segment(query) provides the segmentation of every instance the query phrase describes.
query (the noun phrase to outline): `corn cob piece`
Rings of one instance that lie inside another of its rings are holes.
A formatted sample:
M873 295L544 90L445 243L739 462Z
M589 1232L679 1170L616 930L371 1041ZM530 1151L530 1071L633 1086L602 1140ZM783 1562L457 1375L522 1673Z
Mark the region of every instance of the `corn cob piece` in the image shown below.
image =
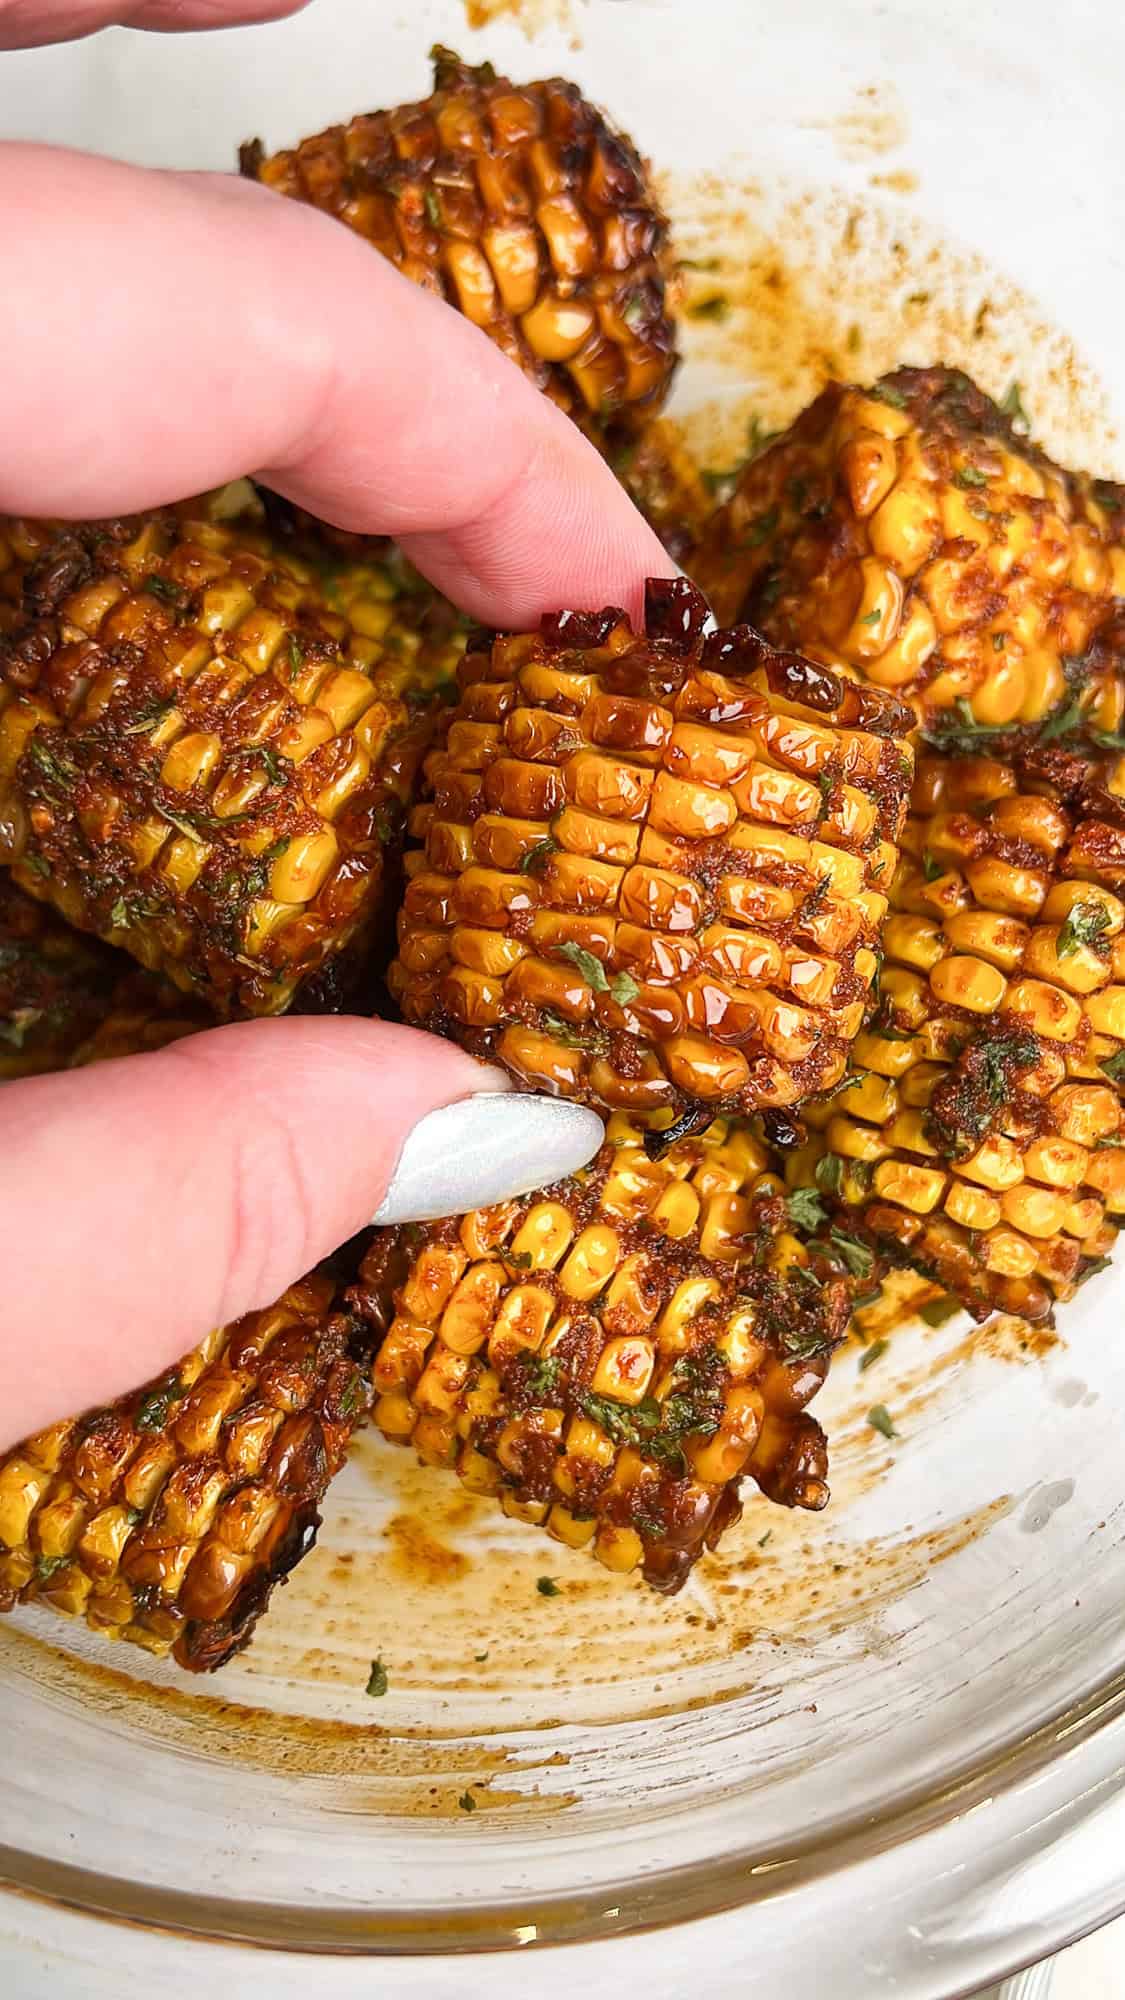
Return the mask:
M902 368L868 390L832 384L784 434L747 465L734 494L715 517L691 569L722 618L750 617L774 644L792 646L912 700L934 741L954 752L1009 751L1041 733L1048 741L1082 737L1125 753L1125 623L1119 611L1125 588L1125 488L1063 471L1014 428L1013 421L958 371Z
M637 152L572 85L558 79L517 87L487 65L471 67L441 48L434 50L435 91L427 101L355 118L268 158L259 140L241 148L241 172L288 196L305 201L348 224L413 280L455 305L561 406L597 433L661 405L676 363L674 329L665 306L667 226Z
M778 1504L818 1509L828 1502L826 1439L805 1408L825 1377L832 1349L845 1335L861 1272L870 1280L875 1258L843 1235L808 1244L796 1234L767 1150L746 1128L716 1119L701 1138L678 1140L658 1163L647 1156L641 1124L619 1112L610 1119L606 1146L589 1169L544 1193L454 1220L377 1237L348 1302L362 1314L368 1284L379 1309L395 1262L401 1263L394 1315L376 1357L374 1420L389 1439L413 1446L425 1462L452 1467L473 1491L497 1494L507 1513L538 1524L571 1547L586 1547L613 1571L640 1570L656 1589L674 1591L739 1512L738 1485L744 1473Z
M401 822L462 637L451 631L429 646L390 569L368 561L317 565L252 528L187 510L132 522L76 528L61 533L26 571L21 622L0 644L0 852L22 887L225 1013L274 1013L309 992L325 963L367 935L379 915Z
M791 1183L815 1183L847 1215L861 1218L870 1238L937 1279L980 1317L999 1307L1040 1321L1105 1259L1125 1202L1125 808L1073 759L1051 751L1032 780L994 758L922 758L886 925L879 1009L853 1046L854 1083L827 1106L806 1109L811 1141L789 1158Z
M0 875L0 1081L62 1068L109 1009L121 966L111 952L73 931Z
M700 467L687 446L668 420L656 417L644 423L612 453L610 463L619 480L675 561L684 567L703 538L715 508Z
M632 1112L677 1111L696 1127L717 1113L791 1104L838 1081L866 1005L913 763L900 738L912 719L903 705L768 647L750 627L703 637L707 606L688 583L649 584L646 638L637 638L620 612L560 615L534 635L501 638L465 656L460 706L427 771L431 800L411 820L426 849L408 858L409 881L389 983L406 1019L454 1037L475 1053L501 1061L521 1084Z
M130 960L65 925L48 908L25 895L15 884L0 874L0 1082L81 1065L114 1053L131 1053L157 1047L206 1025L206 1017L169 984L141 972Z
M103 1636L130 1640L195 1672L214 1669L246 1645L272 1591L315 1542L321 1499L369 1402L365 1357L353 1357L354 1321L334 1307L338 1289L331 1278L315 1275L292 1287L276 1305L214 1333L171 1374L105 1409L51 1427L0 1457L0 1612L29 1601L78 1617Z
M42 555L57 533L57 528L47 523L13 520L0 516L0 641L22 621L24 579L28 570Z

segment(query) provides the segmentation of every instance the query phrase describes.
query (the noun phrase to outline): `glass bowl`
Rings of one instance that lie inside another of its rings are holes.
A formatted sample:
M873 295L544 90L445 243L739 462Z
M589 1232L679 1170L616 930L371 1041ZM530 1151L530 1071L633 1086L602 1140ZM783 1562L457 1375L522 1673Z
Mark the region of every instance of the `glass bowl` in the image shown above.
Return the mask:
M206 1683L30 1611L0 1624L0 1715L9 1752L0 1805L0 1946L18 1968L52 1966L52 1992L119 1993L122 1977L244 1979L268 1956L270 1993L370 1993L368 1954L398 1954L393 1990L430 1997L464 1990L463 1952L496 1952L486 1976L498 1992L616 1991L622 1977L675 2000L702 1974L719 1994L824 1991L841 2000L969 1992L1125 1906L1119 1776L1125 1761L1125 1511L1121 1506L1122 1278L1116 1268L1093 1279L1047 1341L1011 1323L907 1322L871 1372L844 1353L817 1408L833 1442L833 1506L810 1522L749 1499L743 1520L677 1599L665 1601L548 1542L368 1436L328 1498L319 1547L294 1575L246 1656ZM2 59L0 130L166 165L229 167L244 137L279 145L363 106L425 93L428 44L452 42L520 75L569 72L609 107L659 164L680 247L730 300L725 319L690 319L674 411L713 466L735 462L749 421L788 419L832 370L862 377L900 360L959 363L997 393L1017 378L1040 437L1065 458L1121 477L1125 367L1119 357L1121 158L1108 155L1125 34L1117 18L1074 9L1060 44L1056 9L1000 6L791 2L779 15L732 0L539 0L538 8L473 0L494 21L478 37L455 0L376 9L368 0L320 0L293 22L225 37L167 38L114 32L74 47ZM894 1442L865 1422L874 1400L893 1411ZM373 1658L387 1667L386 1696L364 1693Z

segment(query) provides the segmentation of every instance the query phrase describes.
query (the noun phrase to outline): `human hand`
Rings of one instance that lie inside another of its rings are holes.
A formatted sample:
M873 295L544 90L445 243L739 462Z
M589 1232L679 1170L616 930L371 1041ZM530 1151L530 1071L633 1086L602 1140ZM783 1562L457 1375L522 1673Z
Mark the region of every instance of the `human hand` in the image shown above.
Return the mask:
M347 230L316 212L234 178L156 173L37 147L0 146L0 191L5 207L5 333L0 339L0 511L85 518L155 506L249 471L317 514L351 530L395 533L414 562L463 609L491 625L525 627L548 609L619 602L639 614L644 579L673 567L592 447L474 327L407 281ZM480 1099L506 1082L445 1043L390 1024L327 1017L260 1022L212 1030L150 1055L4 1087L0 1202L10 1254L5 1341L0 1344L0 1446L57 1416L119 1394L174 1362L210 1327L266 1302L376 1213L410 1130L438 1107L458 1105L428 1128L446 1210L487 1202L573 1171L596 1147L601 1127L590 1112L531 1099ZM217 10L148 6L147 25L198 25ZM0 40L32 11L0 5ZM61 12L92 27L112 10L90 6Z

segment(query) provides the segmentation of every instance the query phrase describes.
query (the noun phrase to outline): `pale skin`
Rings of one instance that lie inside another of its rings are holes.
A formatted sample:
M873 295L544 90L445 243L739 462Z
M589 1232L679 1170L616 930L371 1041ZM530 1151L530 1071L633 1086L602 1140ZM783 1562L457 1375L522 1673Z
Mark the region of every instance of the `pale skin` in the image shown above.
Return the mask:
M405 280L339 223L232 177L155 173L42 147L0 144L0 199L5 219L5 308L0 335L0 512L82 519L164 504L249 472L340 527L397 535L416 565L473 618L506 629L531 626L549 609L619 603L639 615L644 579L674 568L592 447L475 328ZM450 1045L390 1024L329 1017L219 1027L155 1054L5 1086L0 1103L0 1202L5 1244L5 1317L0 1349L0 1448L55 1418L121 1393L172 1364L209 1328L265 1303L368 1219L381 1200L405 1134L424 1113L488 1085L490 1075ZM0 50L82 36L111 23L174 31L277 19L299 10L282 0L0 1Z

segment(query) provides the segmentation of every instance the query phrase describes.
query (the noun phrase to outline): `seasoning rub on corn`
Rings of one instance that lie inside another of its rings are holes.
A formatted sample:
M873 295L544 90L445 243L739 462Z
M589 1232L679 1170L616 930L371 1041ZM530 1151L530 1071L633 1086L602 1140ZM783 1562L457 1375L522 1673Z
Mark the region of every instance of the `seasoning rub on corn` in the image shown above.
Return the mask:
M560 615L535 634L501 638L467 654L460 670L461 698L444 743L427 764L430 801L411 820L426 849L412 856L391 986L407 1020L435 1029L504 1064L521 1084L636 1112L675 1111L697 1125L716 1113L791 1104L838 1081L867 1002L913 762L901 739L913 718L899 702L769 647L748 627L704 637L705 604L688 583L649 584L646 637L636 636L620 613Z
M921 759L888 921L878 1010L853 1047L855 1082L830 1105L805 1109L811 1143L789 1159L793 1184L814 1183L841 1213L861 1218L870 1237L940 1281L980 1317L1000 1307L1040 1321L1105 1259L1125 1203L1125 807L1080 760L1053 749L1032 760L1030 775L989 757Z
M913 701L933 740L956 753L1015 749L1021 739L1076 740L1125 753L1125 487L1060 470L966 375L944 368L900 369L868 390L831 384L792 427L748 464L730 501L716 514L692 569L722 618L750 617L776 645L791 645Z
M437 47L434 92L426 101L360 116L269 157L257 140L241 148L242 173L339 218L374 245L408 277L447 300L481 328L553 399L597 433L657 408L667 393L676 361L674 331L665 300L667 226L637 153L573 85L557 79L517 87L485 64L475 68Z
M0 1457L0 1612L31 1601L79 1617L104 1637L129 1640L194 1672L214 1669L246 1645L273 1589L313 1545L319 1523L318 1505L369 1402L366 1357L351 1352L354 1322L335 1308L336 1286L315 1275L290 1288L277 1304L210 1335L179 1367L129 1398L47 1429Z
M432 649L422 640L410 597L397 601L394 572L371 561L319 565L248 526L215 521L201 506L123 523L64 529L32 561L23 578L20 618L0 646L0 854L28 893L51 900L68 921L114 942L224 1013L272 1013L283 1009L380 914L388 847L394 847L435 714L434 688L447 681L463 641L453 633Z
M426 1462L453 1468L473 1491L495 1494L506 1511L621 1572L639 1568L654 1587L673 1592L739 1512L738 1483L745 1474L779 1504L817 1509L828 1501L826 1439L805 1408L825 1377L832 1348L844 1337L856 1293L869 1289L875 1258L842 1231L808 1243L797 1232L769 1154L745 1127L716 1119L701 1137L677 1140L658 1162L648 1158L642 1126L618 1112L609 1121L606 1147L589 1169L544 1193L442 1223L390 1232L376 1240L348 1302L362 1314L368 1286L377 1315L397 1264L396 1310L376 1358L374 1419L389 1439L412 1445Z

